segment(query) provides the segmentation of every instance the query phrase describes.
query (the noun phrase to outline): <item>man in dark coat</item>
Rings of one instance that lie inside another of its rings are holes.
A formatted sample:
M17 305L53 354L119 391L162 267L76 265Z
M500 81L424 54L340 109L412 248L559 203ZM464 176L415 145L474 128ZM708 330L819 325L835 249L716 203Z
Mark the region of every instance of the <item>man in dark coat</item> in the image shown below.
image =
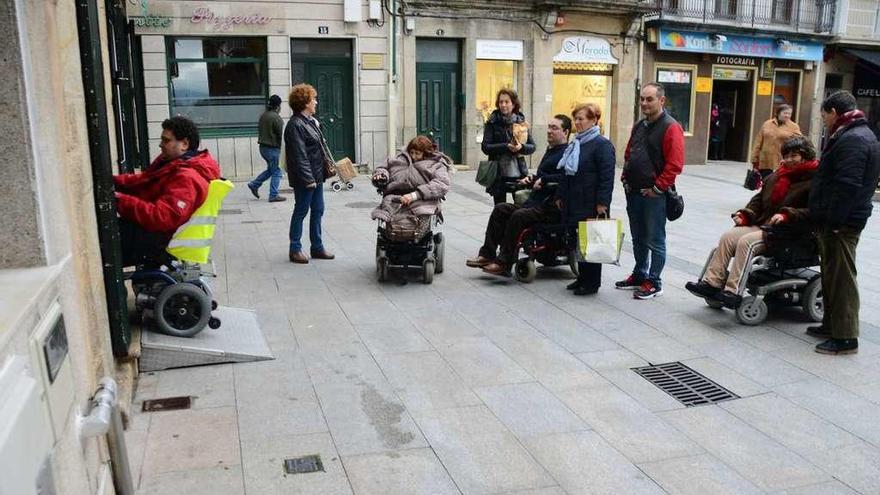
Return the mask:
M555 116L548 124L548 147L534 177L526 177L520 181L524 185L532 185L532 191L527 201L520 207L504 202L496 204L487 225L484 243L476 258L468 259L466 263L469 267L480 268L489 273L497 275L508 275L515 260L517 239L522 230L539 223L553 223L559 221L559 210L555 204L555 195L546 185L552 183L558 183L562 175L557 166L566 147L572 124L568 117L560 114ZM496 256L500 246L500 254Z
M818 170L813 179L809 200L810 216L816 225L820 249L824 314L822 325L807 329L808 334L829 339L815 347L816 352L828 354L847 354L857 352L859 328L859 294L856 279L856 250L860 235L872 211L872 199L880 173L880 159L877 139L868 125L864 113L856 109L856 100L848 91L838 91L824 100L821 106L821 114L830 136L823 150Z

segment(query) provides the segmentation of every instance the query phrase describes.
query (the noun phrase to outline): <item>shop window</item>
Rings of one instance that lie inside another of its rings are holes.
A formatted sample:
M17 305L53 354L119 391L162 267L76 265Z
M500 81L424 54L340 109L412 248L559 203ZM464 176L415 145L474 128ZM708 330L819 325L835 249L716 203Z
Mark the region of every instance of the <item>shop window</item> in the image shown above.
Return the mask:
M608 64L585 63L554 62L552 115L561 114L571 116L572 111L578 104L589 103L596 103L602 111L602 116L599 123L602 134L607 136L611 127L611 103L612 67Z
M476 60L476 108L485 123L495 108L495 99L499 90L505 88L517 90L517 82L516 78L517 62L505 60Z
M692 132L692 117L694 105L694 92L695 68L663 68L656 69L656 80L664 86L666 98L666 111L681 124L686 133Z
M793 106L792 119L796 121L798 113L799 86L800 80L800 73L792 71L783 71L777 70L774 74L773 107L773 115L775 115L779 105L786 104Z
M252 37L168 38L167 43L170 107L172 115L184 115L195 121L206 136L255 134L259 117L264 108L268 93L267 47L266 38Z

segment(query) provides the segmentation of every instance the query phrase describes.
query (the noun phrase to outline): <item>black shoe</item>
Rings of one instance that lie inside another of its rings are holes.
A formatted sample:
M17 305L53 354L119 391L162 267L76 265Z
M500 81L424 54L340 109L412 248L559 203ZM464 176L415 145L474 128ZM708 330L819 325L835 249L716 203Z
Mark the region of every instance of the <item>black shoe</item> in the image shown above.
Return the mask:
M805 333L811 336L823 338L830 338L831 334L830 330L823 325L816 325L814 326L809 326Z
M686 283L685 288L694 295L703 298L714 298L722 289L713 286L702 280L698 282L690 282Z
M576 280L570 284L569 283L566 287L567 290L575 290L581 287L580 282L581 281Z
M270 203L273 202L283 202L287 200L285 196L278 195L273 197L268 200Z
M825 354L833 355L850 354L854 354L858 352L858 339L835 339L833 338L819 344L815 348L815 352Z
M582 286L579 286L573 289L573 294L577 296L583 296L596 294L599 290L598 287L594 288Z
M733 292L726 290L717 293L714 297L714 299L722 303L726 307L732 309L738 308L742 301L742 296L733 293Z
M255 187L249 183L248 182L247 186L251 192L254 197L258 199L260 198L259 191L258 193L258 188Z

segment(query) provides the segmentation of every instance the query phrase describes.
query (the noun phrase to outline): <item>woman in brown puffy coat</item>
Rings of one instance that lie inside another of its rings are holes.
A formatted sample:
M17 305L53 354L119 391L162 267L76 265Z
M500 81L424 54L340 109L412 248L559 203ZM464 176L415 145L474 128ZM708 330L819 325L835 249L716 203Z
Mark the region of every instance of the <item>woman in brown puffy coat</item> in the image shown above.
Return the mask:
M755 255L764 252L764 233L760 227L764 225L789 224L808 221L808 200L811 181L818 167L815 149L806 138L799 136L787 140L782 147L783 160L780 167L772 174L766 178L763 189L754 196L747 205L732 215L735 226L722 234L715 253L710 261L703 279L697 282L688 282L685 287L698 297L718 300L727 307L736 308L741 301L737 289L750 249ZM729 273L727 270L731 257L734 261Z
M771 174L780 164L782 160L781 146L790 138L802 135L799 126L792 119L793 106L786 104L782 104L777 109L774 117L764 122L756 137L751 159L752 166L758 170L764 178Z
M398 218L412 215L420 217L434 214L439 212L440 203L449 189L450 183L451 158L435 150L433 142L427 136L417 136L408 145L405 150L401 150L397 155L376 168L372 177L373 183L380 187L383 195L382 203L371 212L371 218L391 222Z

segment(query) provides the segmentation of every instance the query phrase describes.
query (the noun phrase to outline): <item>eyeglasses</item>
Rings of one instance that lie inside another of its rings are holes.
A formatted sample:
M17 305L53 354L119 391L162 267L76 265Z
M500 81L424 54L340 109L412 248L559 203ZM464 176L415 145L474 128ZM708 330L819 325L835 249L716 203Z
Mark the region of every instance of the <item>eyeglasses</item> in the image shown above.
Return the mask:
M548 129L551 130L560 130L561 128L560 126L552 125L548 125Z

